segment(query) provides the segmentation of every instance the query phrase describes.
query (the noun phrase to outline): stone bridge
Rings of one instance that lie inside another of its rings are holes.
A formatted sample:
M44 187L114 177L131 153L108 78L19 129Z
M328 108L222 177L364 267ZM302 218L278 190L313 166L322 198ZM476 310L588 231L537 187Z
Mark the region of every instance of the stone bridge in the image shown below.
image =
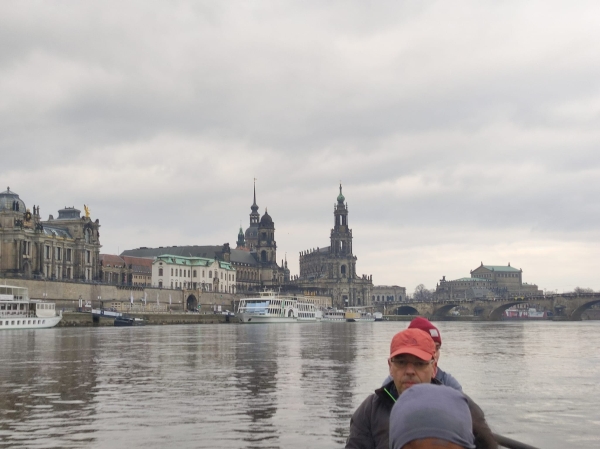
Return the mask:
M450 311L456 307L461 308L461 315L467 309L467 314L480 317L486 320L496 321L501 319L505 310L512 306L526 303L538 306L544 310L552 312L553 316L557 319L576 321L581 319L583 312L596 304L600 304L600 293L585 293L583 294L563 294L539 296L518 297L510 299L505 298L460 300L451 300L424 302L400 302L387 304L385 313L401 315L419 315L431 318L441 318L448 315Z

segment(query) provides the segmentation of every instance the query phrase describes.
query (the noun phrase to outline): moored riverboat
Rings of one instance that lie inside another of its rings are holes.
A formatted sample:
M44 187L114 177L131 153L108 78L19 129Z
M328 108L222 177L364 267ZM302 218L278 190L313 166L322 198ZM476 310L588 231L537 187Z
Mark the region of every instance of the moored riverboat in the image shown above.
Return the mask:
M375 318L372 313L368 312L366 307L346 307L345 310L345 317L347 322L374 322Z
M323 311L323 319L321 319L325 322L346 322L345 311L343 310L335 309L331 309L331 308Z
M272 291L264 291L259 293L259 297L241 298L236 315L240 322L253 324L266 323L318 322L322 316L316 308L314 303L311 299L298 295L280 295L276 292Z
M537 320L548 319L549 317L548 313L544 311L539 311L535 308L531 307L525 308L518 308L513 306L505 310L503 317L503 319L510 320Z
M50 328L55 326L61 321L62 317L61 312L57 315L54 303L40 300L30 299L27 288L7 285L0 285L0 330Z
M114 326L116 327L137 326L143 326L147 323L141 318L137 318L123 315L115 318L114 322Z

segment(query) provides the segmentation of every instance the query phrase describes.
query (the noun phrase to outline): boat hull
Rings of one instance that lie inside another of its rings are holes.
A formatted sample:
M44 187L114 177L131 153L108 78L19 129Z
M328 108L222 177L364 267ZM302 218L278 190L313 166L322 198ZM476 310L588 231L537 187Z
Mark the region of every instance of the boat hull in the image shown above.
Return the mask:
M346 321L349 322L375 322L375 319L373 318L347 318Z
M286 323L305 322L309 322L309 320L300 320L294 317L286 317L257 315L255 314L238 313L236 316L240 322L245 323L253 324L276 323ZM317 322L314 318L311 322Z
M7 317L5 316L0 318L0 330L27 329L39 329L55 327L61 320L63 316L59 316L39 318L41 317L21 317L15 316Z
M117 317L114 322L114 326L117 327L141 326L143 326L147 325L145 321L141 319L129 318Z

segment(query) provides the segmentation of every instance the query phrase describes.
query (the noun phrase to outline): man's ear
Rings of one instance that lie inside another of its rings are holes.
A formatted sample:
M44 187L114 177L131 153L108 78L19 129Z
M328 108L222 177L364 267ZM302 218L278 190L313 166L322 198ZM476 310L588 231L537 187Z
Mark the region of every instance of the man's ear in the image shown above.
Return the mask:
M434 366L433 373L433 377L434 379L437 373L437 361L434 360L433 364Z

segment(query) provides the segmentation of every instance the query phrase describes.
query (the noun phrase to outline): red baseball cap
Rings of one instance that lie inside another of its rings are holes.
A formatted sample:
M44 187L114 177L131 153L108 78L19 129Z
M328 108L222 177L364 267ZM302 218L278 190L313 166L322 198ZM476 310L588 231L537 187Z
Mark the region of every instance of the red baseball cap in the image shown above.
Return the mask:
M408 327L410 329L419 329L429 333L434 342L438 342L441 346L442 342L441 335L439 331L428 319L421 317L417 317L411 321Z
M427 361L432 359L436 351L435 344L431 337L420 329L407 329L397 333L393 338L390 347L390 358L400 354L410 354Z

